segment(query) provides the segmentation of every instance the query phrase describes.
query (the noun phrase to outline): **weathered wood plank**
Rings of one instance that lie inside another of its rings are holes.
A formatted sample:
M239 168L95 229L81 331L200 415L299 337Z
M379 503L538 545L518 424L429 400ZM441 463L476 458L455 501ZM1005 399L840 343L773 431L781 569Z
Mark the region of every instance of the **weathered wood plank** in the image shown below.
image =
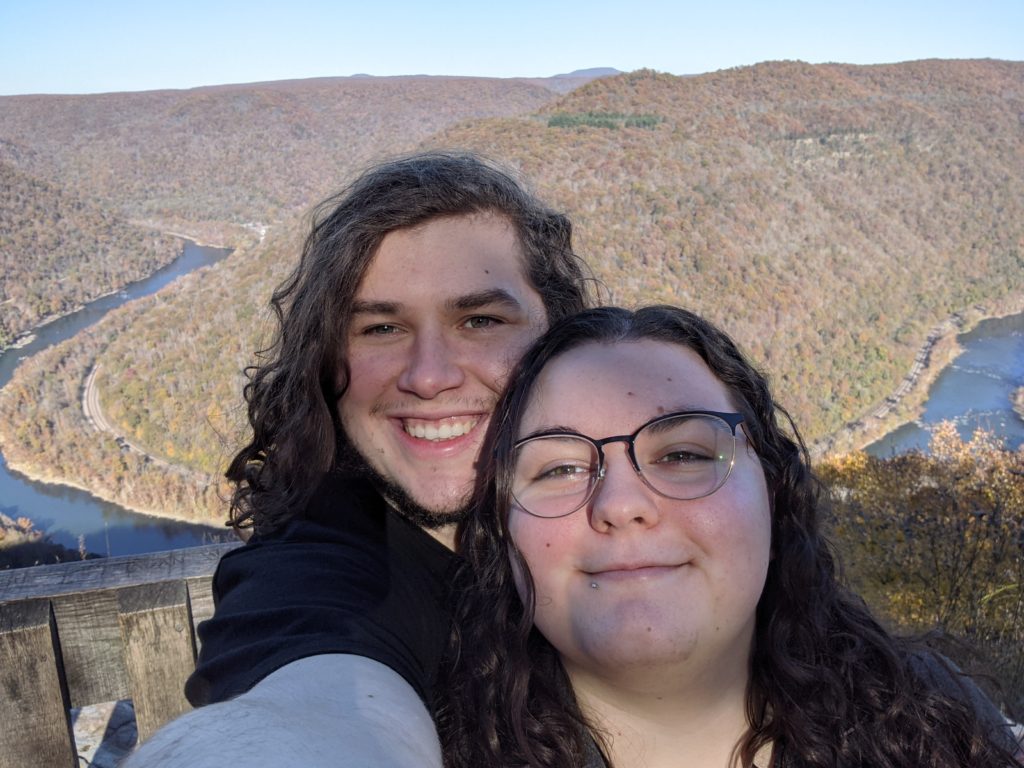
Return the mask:
M187 579L186 584L189 596L189 603L192 617L193 641L195 645L197 656L201 650L201 641L196 630L200 623L212 617L215 609L212 591L212 579L204 576Z
M221 556L241 544L228 543L157 553L106 558L0 571L0 602L38 597L47 597L156 582L212 575Z
M62 653L71 706L75 707L127 698L129 694L128 678L125 666L118 613L119 609L117 595L113 589L55 597L52 601Z
M210 579L222 554L240 545L231 543L156 554L83 561L0 572L0 766L75 765L68 708L129 697L134 699L141 740L189 707L183 695L183 684L194 665L196 642L193 625L213 614Z
M48 600L30 600L0 605L0 744L0 768L22 768L27 765L42 768L69 768L78 764L69 714L67 689L60 675L61 659L53 614Z
M167 721L189 710L190 706L184 696L183 686L194 665L195 658L187 591L183 580L135 586L120 590L118 594L121 628L130 688L138 726L138 738L141 743Z

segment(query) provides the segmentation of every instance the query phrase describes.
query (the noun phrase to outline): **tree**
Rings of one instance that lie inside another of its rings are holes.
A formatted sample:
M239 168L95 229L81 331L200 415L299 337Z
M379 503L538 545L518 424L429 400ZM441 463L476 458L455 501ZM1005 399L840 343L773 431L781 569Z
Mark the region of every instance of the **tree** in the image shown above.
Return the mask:
M952 423L942 423L933 433L929 452L912 452L883 460L860 452L826 461L820 474L832 491L831 534L844 563L851 586L900 632L938 631L948 652L965 666L982 659L1002 683L1008 706L1020 717L1024 708L1024 452L1010 452L991 433L979 430L968 442L961 439Z

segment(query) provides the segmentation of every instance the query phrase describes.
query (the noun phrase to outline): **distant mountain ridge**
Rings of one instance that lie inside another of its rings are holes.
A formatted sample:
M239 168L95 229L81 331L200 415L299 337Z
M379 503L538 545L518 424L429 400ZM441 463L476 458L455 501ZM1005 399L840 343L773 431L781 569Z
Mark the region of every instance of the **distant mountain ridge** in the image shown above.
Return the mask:
M931 328L954 312L991 313L1024 305L1024 62L930 61L868 67L777 62L682 78L648 70L596 79L560 97L533 85L471 81L448 90L451 81L354 79L341 86L314 83L293 99L284 85L137 97L119 121L107 114L130 103L95 99L76 104L61 130L5 132L4 125L27 125L25 114L13 121L0 99L0 138L19 150L22 166L59 176L61 162L111 171L105 179L67 172L70 187L92 190L120 211L149 211L193 225L205 218L252 216L274 224L266 238L171 292L118 313L91 335L28 363L0 397L4 449L13 464L59 467L66 477L127 504L170 513L191 505L213 516L224 511L211 487L190 486L152 466L125 466L132 460L73 421L74 402L54 386L85 375L97 361L103 411L137 441L159 455L215 478L239 441L241 369L267 338L266 298L294 261L303 225L299 211L361 164L324 153L324 147L348 144L364 157L423 147L468 147L503 160L521 170L545 199L572 215L579 247L618 303L665 301L687 305L723 324L771 375L780 396L809 438L821 439L856 421L896 388ZM438 104L408 105L412 93L441 97L452 118L439 129L425 116L421 132L409 128ZM240 165L238 148L261 130L280 145L272 152L251 150ZM517 94L528 107L476 104L488 92L496 102ZM43 402L69 412L54 420L37 409ZM357 97L372 86L380 96L372 105ZM81 148L61 154L60 141L76 141ZM299 179L287 170L294 165L316 179ZM210 208L202 207L218 189L225 196ZM37 120L55 106L33 105ZM488 115L456 117L486 106ZM119 130L116 147L105 133ZM340 103L323 104L328 92Z
M48 181L127 218L172 223L204 221L269 221L290 217L333 188L352 171L384 153L402 151L452 123L468 119L529 113L557 97L550 89L520 80L406 77L402 78L334 78L206 87L182 91L159 91L88 96L0 96L0 159L26 175Z
M554 79L571 78L589 78L594 79L622 74L624 73L614 68L606 67L591 68L575 70L569 73L553 75Z

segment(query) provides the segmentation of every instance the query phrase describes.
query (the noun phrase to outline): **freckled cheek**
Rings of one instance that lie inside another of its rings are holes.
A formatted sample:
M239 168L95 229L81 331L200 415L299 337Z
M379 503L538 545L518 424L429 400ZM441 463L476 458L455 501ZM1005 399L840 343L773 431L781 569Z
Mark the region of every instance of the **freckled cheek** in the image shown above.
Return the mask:
M727 559L734 578L743 579L753 587L755 583L763 586L763 582L771 555L771 520L766 495L758 493L754 493L740 501L739 511L732 517L731 524L719 532L719 545L723 550L733 552Z
M542 330L537 327L519 334L513 339L508 339L503 343L492 343L488 349L495 352L486 358L491 379L499 390L504 388L505 383L511 371L533 341L541 335Z
M726 486L707 499L709 503L691 511L689 518L690 535L710 551L716 552L722 561L729 564L728 571L740 568L747 569L767 560L770 550L771 520L767 492L757 477L746 483L742 477L733 477Z
M364 403L374 403L380 398L393 392L397 382L403 371L403 363L398 357L387 355L383 355L375 357L368 357L352 362L350 367L352 381L349 391Z
M564 578L565 565L567 552L564 541L555 530L547 530L551 526L539 527L532 521L517 521L514 516L510 521L509 529L510 535L530 570L538 595L549 586ZM536 521L547 525L554 521Z
M471 368L475 371L479 380L489 389L496 393L501 393L512 370L518 361L522 350L518 348L510 349L506 348L502 351L497 353L493 352L486 357L477 361Z

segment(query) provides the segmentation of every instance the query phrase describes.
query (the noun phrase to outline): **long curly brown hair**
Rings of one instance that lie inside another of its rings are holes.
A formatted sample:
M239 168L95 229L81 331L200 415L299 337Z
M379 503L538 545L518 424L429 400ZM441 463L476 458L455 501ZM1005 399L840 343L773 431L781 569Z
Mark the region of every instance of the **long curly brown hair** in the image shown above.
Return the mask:
M475 493L473 515L462 527L457 541L466 561L459 580L452 658L438 717L447 764L453 768L486 766L583 767L602 739L583 717L556 651L532 625L534 594L529 577L522 601L513 578L514 567L530 573L507 533L515 443L537 377L550 360L580 345L648 339L677 344L697 353L729 391L744 417L744 431L762 463L772 502L772 561L758 607L746 706L748 729L735 750L741 765L749 766L760 748L772 744L777 765L809 767L940 768L1015 766L1005 731L978 713L966 686L958 696L959 675L921 646L893 637L873 618L861 600L844 589L837 578L835 560L819 528L819 486L810 469L808 453L787 412L772 397L766 378L746 360L729 337L699 316L678 308L657 305L633 312L617 308L596 308L556 324L524 355L494 415L481 455L485 458Z
M392 231L417 226L435 218L491 212L509 219L522 247L526 277L541 296L550 322L587 307L594 282L585 265L573 252L571 223L567 217L546 207L509 171L475 154L460 152L431 152L401 157L370 168L347 187L317 206L297 267L272 295L271 304L279 326L271 345L258 354L259 362L246 370L249 380L244 390L252 436L230 463L226 476L234 484L229 523L239 527L254 527L258 533L269 532L303 509L319 482L349 448L335 405L345 387L338 388L339 376L346 380L345 341L354 295L383 238Z

